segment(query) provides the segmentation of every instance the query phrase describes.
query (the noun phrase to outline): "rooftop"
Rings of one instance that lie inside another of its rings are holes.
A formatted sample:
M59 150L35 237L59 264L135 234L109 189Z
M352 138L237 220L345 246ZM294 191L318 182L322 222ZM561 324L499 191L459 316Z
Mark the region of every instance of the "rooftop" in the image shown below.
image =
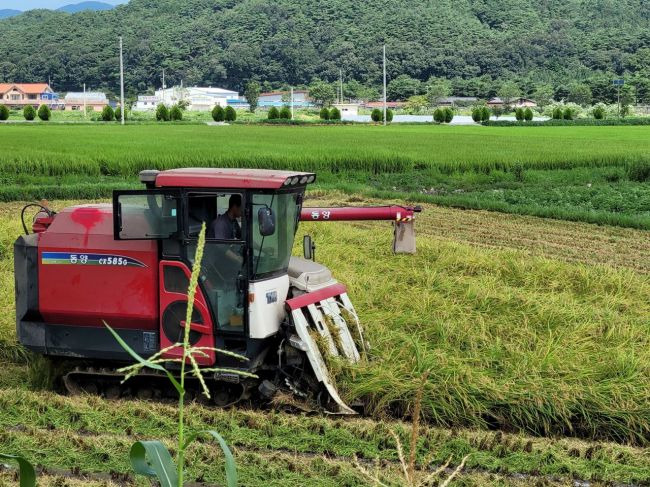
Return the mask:
M0 93L5 93L15 87L20 91L27 94L40 94L45 92L51 89L47 83L0 83Z
M294 186L312 183L315 179L315 173L289 171L254 169L246 169L192 168L166 170L156 174L155 181L155 187L182 187L215 188L267 189L279 189L286 186Z

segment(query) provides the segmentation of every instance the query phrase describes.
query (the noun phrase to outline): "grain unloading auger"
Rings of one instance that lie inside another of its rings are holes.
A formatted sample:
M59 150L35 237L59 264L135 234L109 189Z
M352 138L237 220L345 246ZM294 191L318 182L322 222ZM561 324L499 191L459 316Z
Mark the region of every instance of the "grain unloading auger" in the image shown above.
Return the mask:
M199 231L204 222L209 229L189 331L192 346L216 348L246 356L247 362L212 352L196 358L201 367L223 369L207 376L214 402L221 407L256 395L271 399L279 392L291 393L332 413L354 414L340 398L326 365L331 355L354 363L360 360L366 347L361 324L344 286L333 278L328 268L314 261L311 237L304 238L305 258L290 257L298 221L390 220L395 223L394 251L415 252L413 218L420 209L397 206L366 208L302 208L306 186L315 181L315 174L283 171L221 169L182 169L165 171L143 171L140 176L147 189L114 192L112 205L84 205L67 208L56 214L45 207L34 219L31 234L20 235L15 244L16 313L18 338L25 347L54 361L69 392L96 392L109 396L159 397L168 394L163 378L153 373L142 374L121 385L117 369L132 360L103 326L107 321L138 354L147 357L177 343L184 332L189 279ZM178 360L179 350L171 347L163 357ZM199 392L199 384L187 384L190 394ZM251 372L259 378L242 377L234 371Z

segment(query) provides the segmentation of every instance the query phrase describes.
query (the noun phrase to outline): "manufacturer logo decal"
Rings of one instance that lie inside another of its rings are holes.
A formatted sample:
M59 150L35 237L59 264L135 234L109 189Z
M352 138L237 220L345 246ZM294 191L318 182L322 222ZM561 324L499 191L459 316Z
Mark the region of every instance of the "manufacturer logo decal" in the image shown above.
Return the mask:
M143 263L130 257L110 254L92 254L80 253L58 252L43 252L41 258L42 264L75 265L90 265L107 266L130 267L148 267Z
M271 304L276 302L278 301L277 292L278 291L274 290L266 293L266 296L267 304Z

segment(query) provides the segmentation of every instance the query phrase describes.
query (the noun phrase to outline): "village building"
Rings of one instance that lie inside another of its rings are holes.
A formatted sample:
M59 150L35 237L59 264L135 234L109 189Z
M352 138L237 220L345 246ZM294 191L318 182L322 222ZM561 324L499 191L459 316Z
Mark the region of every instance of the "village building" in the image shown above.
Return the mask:
M512 99L508 105L512 107L522 108L529 107L536 107L537 105L535 101L531 99L519 97ZM491 107L498 106L504 106L504 102L500 97L496 97L490 99L486 104Z
M85 110L91 109L96 112L102 111L105 106L109 105L108 99L105 93L99 92L68 92L65 97L65 111L83 111L85 106Z
M349 116L356 116L360 113L358 113L360 105L355 103L336 103L332 105L337 108L341 113L342 117Z
M239 101L239 93L235 91L214 87L186 87L179 86L157 90L154 95L139 95L136 103L132 109L136 111L143 111L154 110L161 103L169 107L182 102L187 104L186 109L192 111L208 111L213 109L217 105L224 107Z
M47 83L0 83L0 104L5 105L13 109L21 109L28 105L32 105L36 108L43 104L50 106L50 108L55 109L62 107L59 101L59 97Z
M292 104L290 91L272 91L270 92L266 92L260 93L258 100L258 106L261 107L273 107L271 106L279 107ZM313 102L308 95L308 90L293 90L293 106L296 108L313 106Z

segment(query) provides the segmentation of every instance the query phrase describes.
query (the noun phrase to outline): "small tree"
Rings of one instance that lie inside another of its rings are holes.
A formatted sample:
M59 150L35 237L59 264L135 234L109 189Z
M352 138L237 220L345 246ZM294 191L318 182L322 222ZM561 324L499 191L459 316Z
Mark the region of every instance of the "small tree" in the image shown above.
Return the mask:
M324 108L321 108L319 116L320 116L320 119L325 120L329 120L330 118L330 112L326 107L322 107Z
M454 116L454 113L451 107L446 107L443 109L444 113L444 121L445 123L449 123L453 120Z
M267 117L270 120L274 120L279 119L280 114L279 113L278 109L274 106L272 106L269 111Z
M481 122L486 122L490 120L490 111L488 107L487 106L483 106L482 108L481 106Z
M563 118L563 111L562 107L558 106L552 110L552 119L558 120Z
M122 109L119 105L115 110L114 114L116 122L117 121L121 121L122 113ZM128 110L125 110L124 115L125 122L128 118Z
M380 109L376 108L372 110L371 115L371 120L374 122L379 122L383 121L383 113Z
M336 91L334 87L330 84L324 81L316 80L309 85L309 96L317 106L328 106L332 104L336 98Z
M574 110L570 107L565 107L564 111L563 112L563 118L566 120L573 120L575 116L575 114Z
M600 120L605 118L606 111L605 106L601 104L597 104L592 110L592 114L595 119Z
M386 120L388 123L392 122L393 118L393 112L391 109L387 109L386 114Z
M475 107L472 111L472 118L475 123L480 123L481 121L481 108L479 107Z
M157 106L155 115L157 121L169 121L169 111L165 105L161 103Z
M515 109L515 117L517 121L523 121L524 119L524 112L523 108L519 107Z
M445 114L443 109L439 108L436 108L433 115L433 118L436 123L444 123L445 118Z
M221 122L225 121L225 113L224 108L217 104L212 110L212 114L211 112L212 117L215 122Z
M227 121L232 122L236 120L237 116L237 114L235 110L232 106L227 106L225 110L225 121Z
M181 108L176 104L174 105L173 105L169 113L169 118L170 116L171 121L182 121L183 117L183 112Z
M291 111L289 107L285 106L284 106L280 109L279 114L279 118L282 119L288 120L291 119Z
M0 121L3 121L8 120L10 113L9 108L4 105L0 105Z
M258 105L258 101L261 89L259 83L256 81L251 81L246 84L244 91L244 95L249 105L250 112L254 113Z
M36 117L36 109L31 105L27 105L23 110L23 115L26 121L33 121ZM1 112L3 107L0 107L0 120L3 120Z
M110 105L105 105L101 113L101 117L102 121L107 122L114 120L115 116L115 112L114 111Z
M531 108L529 107L527 107L524 111L524 120L527 121L532 121L533 119L533 112Z
M339 121L341 120L341 114L340 110L336 107L333 107L330 112L329 117L330 120Z
M39 107L38 112L38 116L40 120L44 121L48 121L51 117L51 111L50 109L47 105L43 104Z
M504 111L504 109L502 105L494 105L491 109L492 113L494 116L494 117L498 119L503 113Z

